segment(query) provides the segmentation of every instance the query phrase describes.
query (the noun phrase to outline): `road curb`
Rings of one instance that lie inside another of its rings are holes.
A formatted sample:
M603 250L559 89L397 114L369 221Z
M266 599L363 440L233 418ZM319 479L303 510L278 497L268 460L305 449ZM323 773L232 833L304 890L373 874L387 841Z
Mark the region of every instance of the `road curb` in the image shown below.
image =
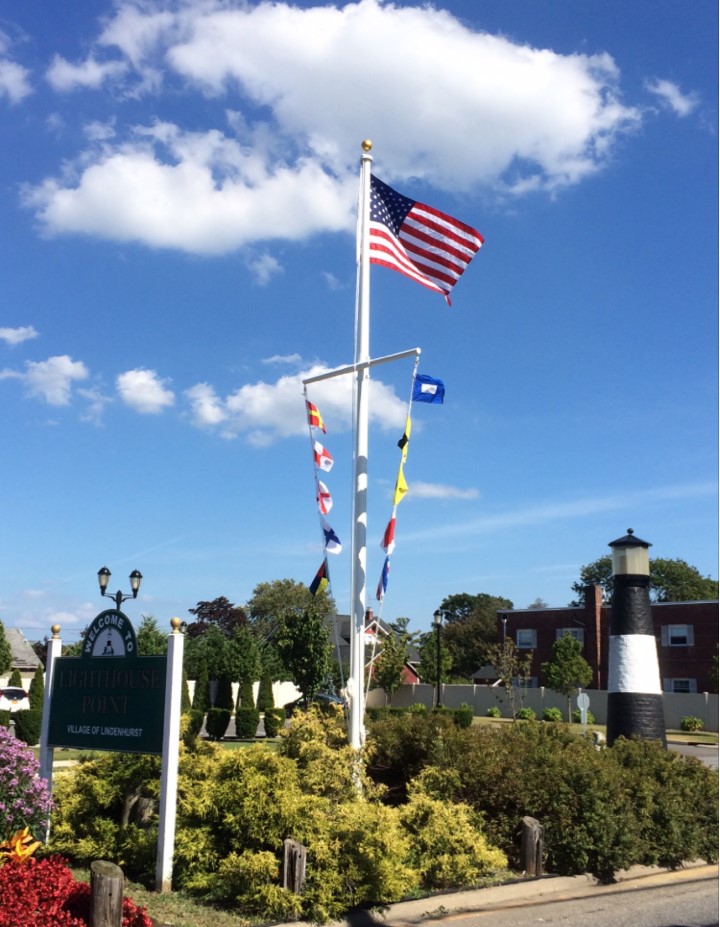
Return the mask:
M612 884L604 887L589 873L572 876L549 875L536 878L521 878L499 885L465 891L441 893L419 899L391 904L387 906L350 912L345 918L333 922L327 927L399 927L442 920L448 916L496 907L507 907L519 904L537 902L561 894L572 894L594 888L613 888ZM660 874L667 874L670 870L655 866L635 866L615 874L615 884L641 879ZM681 871L692 877L692 870L707 866L706 861L699 860L684 864ZM307 922L295 922L277 927L307 927Z

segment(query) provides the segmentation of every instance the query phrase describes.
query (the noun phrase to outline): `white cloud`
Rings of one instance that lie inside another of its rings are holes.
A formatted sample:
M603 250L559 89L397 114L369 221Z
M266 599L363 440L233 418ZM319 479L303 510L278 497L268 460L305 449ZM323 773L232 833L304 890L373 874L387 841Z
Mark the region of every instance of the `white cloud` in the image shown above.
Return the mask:
M646 82L646 87L650 92L659 97L666 107L670 108L678 117L685 117L691 114L697 107L699 103L697 95L693 93L684 94L676 84L668 80L659 79Z
M172 82L173 94L198 92L227 100L228 135L217 129L192 132L167 123L118 131L118 138L78 155L75 176L50 177L24 195L48 234L78 232L202 254L226 253L250 243L302 239L321 231L352 230L359 141L368 134L376 137L378 172L394 183L412 178L455 193L484 189L519 195L571 185L602 168L611 154L616 136L639 125L639 111L621 102L618 70L610 55L564 54L514 43L508 38L474 31L446 11L363 0L342 6L299 7L280 2L229 7L223 0L208 0L158 12L152 6L120 1L90 57L76 66L56 58L52 72L56 86L66 89L120 80L126 93L137 79L136 92L160 91ZM277 270L276 264L260 264L261 281Z
M303 403L303 380L327 371L327 367L315 365L299 373L281 377L274 383L259 382L245 385L223 398L207 383L198 384L185 392L191 408L191 421L198 427L217 430L224 438L245 437L248 442L256 446L266 446L281 438L307 435L306 415ZM348 431L351 427L352 391L353 379L349 374L312 384L312 401L321 407L325 422L331 422L334 432ZM385 430L404 428L407 410L406 403L397 397L392 388L375 379L370 381L370 422Z
M105 406L113 402L111 397L104 395L98 387L94 387L90 389L78 389L77 394L88 403L85 411L81 416L81 420L87 422L97 425L101 424Z
M18 103L33 91L29 82L29 70L14 62L6 59L0 59L0 98L4 96L8 98L11 103Z
M284 364L297 366L302 363L302 358L300 354L294 353L287 355L274 355L268 358L261 359L261 363L268 365Z
M256 282L261 286L265 286L272 278L278 274L282 274L284 271L277 259L265 251L264 253L250 257L246 262Z
M128 67L127 63L120 61L97 62L92 56L79 64L72 64L59 55L55 55L51 64L46 73L46 78L54 90L61 92L67 92L79 89L97 89L107 80L115 79L124 73Z
M42 399L50 405L58 406L69 405L73 383L87 378L89 374L85 364L79 361L75 362L67 355L51 357L41 362L26 362L24 373L7 369L0 372L0 379L17 379L22 382L28 397Z
M477 490L472 488L468 489L462 489L442 484L435 484L417 481L413 480L408 489L408 497L415 499L456 499L467 500L479 498L479 494Z
M6 344L13 346L23 343L25 341L38 337L38 333L33 326L25 326L16 328L0 327L0 341L5 341Z
M173 405L175 400L174 393L165 387L169 380L158 377L156 371L139 368L120 374L116 379L117 391L124 402L141 414L156 414Z

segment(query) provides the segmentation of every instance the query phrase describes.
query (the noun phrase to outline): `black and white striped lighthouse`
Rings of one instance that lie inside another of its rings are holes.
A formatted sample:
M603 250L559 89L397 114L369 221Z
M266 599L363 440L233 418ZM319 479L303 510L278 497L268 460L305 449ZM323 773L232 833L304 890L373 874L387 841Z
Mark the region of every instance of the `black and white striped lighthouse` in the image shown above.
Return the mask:
M619 737L659 740L666 746L666 740L661 683L649 596L650 574L648 549L651 545L635 536L629 528L627 535L611 542L614 585L612 601L608 660L607 742L609 746Z

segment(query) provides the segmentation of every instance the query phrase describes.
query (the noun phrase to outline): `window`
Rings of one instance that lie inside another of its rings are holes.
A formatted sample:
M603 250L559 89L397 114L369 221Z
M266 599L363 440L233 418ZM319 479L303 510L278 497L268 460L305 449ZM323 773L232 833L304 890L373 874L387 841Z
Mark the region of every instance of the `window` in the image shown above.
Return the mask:
M537 645L536 631L533 629L520 629L516 631L516 645L518 649L534 649Z
M697 694L697 683L695 678L670 678L664 680L663 690L667 692L683 694Z
M580 627L574 627L570 628L560 628L556 629L556 640L560 640L566 633L582 644L584 643L584 628Z
M694 643L693 627L688 625L667 625L661 627L661 642L662 646L676 647L683 646L692 646Z

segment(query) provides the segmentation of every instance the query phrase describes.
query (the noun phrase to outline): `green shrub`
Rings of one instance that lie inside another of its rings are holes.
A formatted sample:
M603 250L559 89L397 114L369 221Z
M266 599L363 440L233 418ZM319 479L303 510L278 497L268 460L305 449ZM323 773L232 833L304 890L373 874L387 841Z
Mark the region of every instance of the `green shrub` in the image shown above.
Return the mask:
M562 711L556 707L549 707L544 709L543 714L543 721L555 723L561 723L565 720Z
M10 687L18 687L24 689L24 685L20 671L16 667L12 672L9 678L7 685Z
M507 857L499 849L489 846L482 830L482 818L466 805L439 800L422 791L422 775L412 790L409 802L400 809L400 818L410 838L410 861L419 872L421 887L427 891L451 888L458 885L471 886L490 873L507 867Z
M276 737L280 729L284 726L285 716L283 709L278 709L272 708L266 710L263 715L265 732L267 737Z
M212 708L207 712L206 721L206 732L209 738L214 741L222 740L227 730L231 717L231 713L229 709L221 708Z
M685 716L681 720L680 727L682 731L691 732L698 732L704 730L704 725L703 720L695 716Z
M0 710L0 726L4 727L8 727L11 716L11 712L8 710L2 709L4 710Z
M581 723L581 713L580 709L575 709L572 713L572 717L573 723ZM595 724L595 717L589 709L587 712L587 724Z
M471 726L474 718L474 712L472 708L464 702L458 709L454 710L452 717L455 724L461 728L467 728Z
M198 735L200 734L205 716L203 712L193 709L191 709L182 715L184 726L182 729L182 739L187 749L194 749Z
M42 711L44 702L44 671L41 665L37 667L30 684L28 692L30 708Z
M15 736L29 746L33 746L37 745L40 739L42 720L42 710L36 709L19 710L14 713L15 729Z
M493 718L500 718L502 715L500 708L496 706L492 706L487 709L486 716Z
M190 711L192 707L192 704L190 696L187 675L185 669L183 669L181 695L181 713L186 713Z
M517 711L516 716L516 720L536 720L537 715L534 710L528 707L523 707Z
M260 718L260 713L255 708L241 708L236 711L235 721L236 719L236 733L239 738L246 739L254 738L256 734Z

